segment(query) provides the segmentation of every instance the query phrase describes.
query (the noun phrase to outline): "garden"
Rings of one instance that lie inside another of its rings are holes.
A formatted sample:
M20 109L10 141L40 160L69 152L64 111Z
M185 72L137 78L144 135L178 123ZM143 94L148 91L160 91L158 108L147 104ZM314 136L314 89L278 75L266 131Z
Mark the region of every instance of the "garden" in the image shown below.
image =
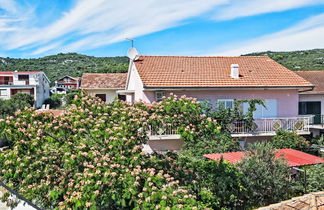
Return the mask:
M103 103L98 99L79 93L72 100L64 115L55 118L51 114L36 113L33 108L27 107L4 119L0 119L0 135L8 141L9 149L0 153L0 180L42 209L213 209L250 209L280 201L303 193L303 186L299 179L291 179L288 166L283 160L274 157L274 147L307 148L309 143L306 139L283 133L277 136L273 144L265 143L252 145L244 159L238 167L224 161L218 162L202 158L202 154L240 150L238 139L232 138L214 112L206 110L203 104L192 98L171 96L161 102L149 105L140 102L133 105L120 101L116 101L108 105ZM146 154L142 151L143 145L148 142L147 129L149 125L171 125L176 126L184 142L184 149L178 153L174 152ZM324 190L323 165L309 166L308 186L310 191ZM1 198L13 207L17 204L12 201L9 192ZM287 146L282 141L286 134L296 142Z

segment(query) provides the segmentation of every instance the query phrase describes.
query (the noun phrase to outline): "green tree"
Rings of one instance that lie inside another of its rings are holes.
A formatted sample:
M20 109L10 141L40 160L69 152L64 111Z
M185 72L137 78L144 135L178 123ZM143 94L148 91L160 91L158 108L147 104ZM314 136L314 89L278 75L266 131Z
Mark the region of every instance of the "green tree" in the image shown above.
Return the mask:
M277 130L275 136L273 136L272 141L273 146L277 149L290 148L303 151L307 151L310 145L308 141L303 137L299 135L295 132L284 130Z
M247 190L247 194L246 205L252 207L256 207L268 205L289 198L292 192L292 188L289 179L289 169L287 165L283 159L277 158L275 156L275 151L270 143L256 143L251 145L250 145L249 149L243 159L238 165L238 166L244 175L245 179L245 186Z
M306 170L307 178L307 190L308 192L312 192L323 191L324 189L324 164L318 164L316 165L310 166L305 169Z

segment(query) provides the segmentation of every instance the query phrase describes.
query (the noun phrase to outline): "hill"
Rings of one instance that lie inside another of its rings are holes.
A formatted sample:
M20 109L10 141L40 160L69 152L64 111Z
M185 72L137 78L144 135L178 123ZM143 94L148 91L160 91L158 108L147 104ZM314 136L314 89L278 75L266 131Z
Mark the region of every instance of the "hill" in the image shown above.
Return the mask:
M81 74L87 72L90 73L108 73L123 72L127 72L128 66L128 57L100 57L88 56L80 54L74 53L70 53L64 54L60 53L60 54L34 59L26 59L4 58L0 58L0 71L44 71L45 73L51 81L53 86L55 80L66 75L77 77L83 76Z
M269 51L265 52L255 53L246 54L245 56L255 56L266 55L278 62L286 67L291 70L324 70L324 49L315 49L311 50L294 51L286 52L275 52Z
M0 71L44 71L51 81L53 86L55 80L66 75L77 77L83 76L81 74L87 72L90 73L104 73L127 72L128 66L128 57L98 57L90 56L74 53L70 53L64 54L60 53L60 54L43 57L42 58L32 59L0 58ZM313 50L309 50L285 52L274 52L270 51L257 53L251 53L243 56L255 56L266 55L283 65L291 70L324 70L324 49L315 49Z

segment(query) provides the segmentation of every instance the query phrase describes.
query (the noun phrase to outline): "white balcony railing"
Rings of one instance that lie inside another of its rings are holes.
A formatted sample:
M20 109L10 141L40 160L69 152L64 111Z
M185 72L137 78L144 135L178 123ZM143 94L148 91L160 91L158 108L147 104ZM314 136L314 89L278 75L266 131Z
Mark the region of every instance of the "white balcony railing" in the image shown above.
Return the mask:
M255 119L252 125L253 126L248 126L246 122L242 121L238 121L231 124L227 125L227 129L233 134L248 134L273 133L278 130L282 129L283 130L294 131L298 133L303 132L309 132L309 124L310 118L308 117L286 117L284 118L269 118Z
M252 125L248 125L245 121L237 121L227 125L226 127L230 133L235 135L238 134L252 134L256 135L261 134L259 135L266 134L275 134L276 131L281 129L284 130L293 131L298 133L302 133L304 134L309 132L310 117L306 116L299 117L287 117L269 118L255 119ZM168 125L158 126L149 126L147 134L150 136L177 135L178 135L177 131L177 127L169 124Z

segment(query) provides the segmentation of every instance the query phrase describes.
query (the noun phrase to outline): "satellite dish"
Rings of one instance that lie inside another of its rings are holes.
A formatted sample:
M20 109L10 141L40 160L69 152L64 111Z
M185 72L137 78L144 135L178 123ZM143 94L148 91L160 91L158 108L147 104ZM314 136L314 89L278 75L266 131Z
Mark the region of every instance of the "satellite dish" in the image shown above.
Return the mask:
M131 60L135 60L139 54L137 50L134 48L130 48L127 53L127 55Z

